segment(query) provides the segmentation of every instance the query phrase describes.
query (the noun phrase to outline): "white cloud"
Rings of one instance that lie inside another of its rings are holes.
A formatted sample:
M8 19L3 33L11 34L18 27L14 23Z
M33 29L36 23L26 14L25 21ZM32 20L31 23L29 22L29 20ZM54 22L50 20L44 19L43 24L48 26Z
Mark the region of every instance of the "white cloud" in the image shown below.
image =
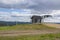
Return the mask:
M24 11L20 12L14 11L11 12L11 16L17 16L15 17L22 16L31 16L32 14L31 15L31 10L27 9L21 9Z
M60 10L52 10L52 11L53 12L49 13L53 15L53 17L58 17L59 19L60 15Z
M0 11L0 21L13 21L26 22L30 22L30 16L28 16L32 14L30 14L30 10L28 15L27 11L28 12L27 10L26 13L24 12L21 13L16 11L8 12L6 12ZM13 16L14 16L14 17L13 18Z
M60 14L60 10L52 10L52 12L50 13L55 14Z
M11 15L9 14L11 13L7 12L0 11L0 15Z
M24 2L24 0L0 0L0 3L7 4L16 4Z
M55 18L45 18L44 21L45 22L57 23L60 23L60 19L53 17Z

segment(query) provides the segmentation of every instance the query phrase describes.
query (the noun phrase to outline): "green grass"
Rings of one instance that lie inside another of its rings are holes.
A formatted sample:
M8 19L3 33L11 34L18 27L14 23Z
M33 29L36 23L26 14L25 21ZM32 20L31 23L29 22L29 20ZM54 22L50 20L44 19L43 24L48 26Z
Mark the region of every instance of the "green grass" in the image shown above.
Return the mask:
M0 30L41 30L50 29L54 29L54 28L46 26L47 25L39 24L20 24L20 25L8 26L0 26Z
M0 36L0 40L60 40L60 33L56 33L58 34L47 34L35 35L30 35L18 36Z

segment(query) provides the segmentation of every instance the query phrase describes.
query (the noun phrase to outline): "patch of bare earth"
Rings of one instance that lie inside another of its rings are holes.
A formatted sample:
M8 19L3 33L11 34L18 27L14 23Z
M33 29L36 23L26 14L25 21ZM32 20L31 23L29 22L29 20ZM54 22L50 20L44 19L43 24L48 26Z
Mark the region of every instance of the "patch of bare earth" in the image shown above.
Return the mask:
M59 28L60 28L60 24L43 24L48 26L50 27Z

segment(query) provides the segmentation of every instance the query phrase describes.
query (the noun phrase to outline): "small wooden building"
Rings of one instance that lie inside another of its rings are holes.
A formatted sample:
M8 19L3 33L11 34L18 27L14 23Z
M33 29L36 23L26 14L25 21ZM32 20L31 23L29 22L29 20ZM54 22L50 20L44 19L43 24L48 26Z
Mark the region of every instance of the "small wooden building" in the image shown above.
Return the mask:
M45 18L51 17L53 16L49 15L38 16L35 15L31 17L32 21L32 23L42 23L42 20Z
M32 21L32 23L41 23L42 19L42 17L40 16L35 16L35 15L31 17Z

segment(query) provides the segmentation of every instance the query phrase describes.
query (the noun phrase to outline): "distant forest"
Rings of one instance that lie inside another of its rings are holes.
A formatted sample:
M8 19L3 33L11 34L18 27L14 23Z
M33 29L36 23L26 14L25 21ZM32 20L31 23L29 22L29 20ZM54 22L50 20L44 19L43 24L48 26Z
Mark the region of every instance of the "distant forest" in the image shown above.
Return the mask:
M10 26L18 24L31 24L31 22L12 22L0 21L0 26L6 26L10 25Z

